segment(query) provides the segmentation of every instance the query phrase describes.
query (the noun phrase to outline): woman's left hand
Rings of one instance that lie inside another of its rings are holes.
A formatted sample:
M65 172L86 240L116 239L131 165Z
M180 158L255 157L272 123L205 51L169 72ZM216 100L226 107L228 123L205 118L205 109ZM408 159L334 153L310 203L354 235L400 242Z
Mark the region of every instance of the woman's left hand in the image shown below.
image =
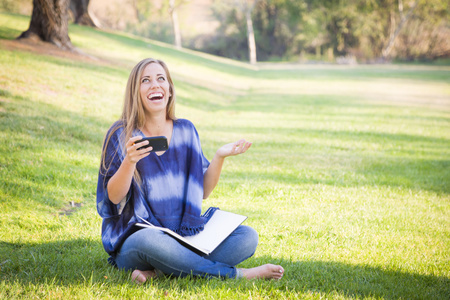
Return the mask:
M218 149L217 153L215 154L223 158L230 156L238 155L244 153L249 149L252 144L252 143L245 140L246 139L242 139L234 143L227 144Z
M203 199L207 199L210 194L218 183L223 164L226 157L241 154L246 152L252 144L244 139L242 139L234 143L227 144L223 146L218 149L207 170L205 174L203 183L204 189Z

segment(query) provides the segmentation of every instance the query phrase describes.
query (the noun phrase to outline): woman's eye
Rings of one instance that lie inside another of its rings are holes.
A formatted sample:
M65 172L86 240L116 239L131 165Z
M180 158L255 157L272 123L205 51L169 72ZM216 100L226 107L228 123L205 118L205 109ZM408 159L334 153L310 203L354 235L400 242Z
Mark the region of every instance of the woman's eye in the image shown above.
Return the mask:
M165 81L165 78L161 76L161 77L158 78L158 80L163 81Z
M145 78L141 80L141 83L144 83L150 81L146 78Z

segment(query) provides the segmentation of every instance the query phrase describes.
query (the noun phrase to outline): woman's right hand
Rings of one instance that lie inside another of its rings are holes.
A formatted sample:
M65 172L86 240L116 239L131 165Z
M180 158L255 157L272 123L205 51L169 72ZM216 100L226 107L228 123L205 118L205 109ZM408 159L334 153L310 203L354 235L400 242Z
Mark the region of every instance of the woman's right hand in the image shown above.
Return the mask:
M126 196L130 188L132 182L133 174L136 168L136 163L143 158L149 155L152 147L145 148L137 151L137 149L149 143L148 141L137 143L136 142L142 139L142 136L136 136L129 139L125 146L127 152L125 158L116 173L112 176L107 185L108 196L111 202L115 204L120 203L122 199Z
M140 160L145 157L149 155L152 149L152 147L143 148L139 150L138 149L143 146L147 145L150 142L146 141L145 141L138 143L135 142L138 141L142 139L142 136L136 136L131 138L130 138L126 144L127 154L126 153L126 158L130 163L135 164Z

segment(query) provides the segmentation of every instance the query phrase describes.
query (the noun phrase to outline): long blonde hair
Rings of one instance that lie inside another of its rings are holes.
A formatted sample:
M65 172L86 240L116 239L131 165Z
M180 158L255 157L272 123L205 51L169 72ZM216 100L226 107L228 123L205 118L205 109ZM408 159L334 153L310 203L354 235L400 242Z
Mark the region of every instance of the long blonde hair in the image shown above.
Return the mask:
M152 63L156 63L162 66L165 71L169 85L169 98L166 110L166 119L176 120L175 113L175 106L176 98L174 85L167 65L161 60L150 58L146 58L138 63L132 70L129 76L125 92L125 94L122 114L119 121L116 125L105 138L104 148L102 154L102 162L101 169L106 170L110 168L106 164L105 159L107 146L113 133L120 128L124 128L120 140L124 148L127 141L132 137L133 133L136 129L140 129L144 127L146 121L144 108L140 94L141 77L146 66ZM141 182L139 174L136 169L134 176L138 183ZM119 150L119 149L116 149L115 156Z

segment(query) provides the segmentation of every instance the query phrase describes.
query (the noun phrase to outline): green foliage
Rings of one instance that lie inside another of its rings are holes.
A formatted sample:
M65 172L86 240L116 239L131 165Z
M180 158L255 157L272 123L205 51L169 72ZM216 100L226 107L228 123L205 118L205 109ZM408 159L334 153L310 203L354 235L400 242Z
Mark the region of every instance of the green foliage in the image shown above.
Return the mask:
M363 61L368 61L381 57L382 50L387 45L390 35L401 20L397 1L371 0L363 1L259 0L254 8L252 16L256 39L258 60L263 61L276 57L291 60L302 59L307 53L316 55L316 58L334 60L335 56L353 56ZM398 37L392 57L407 59L434 59L440 57L448 57L450 50L446 41L449 37L447 14L448 2L439 0L432 1L420 1L411 19L406 24ZM246 23L243 11L237 8L234 1L215 1L215 15L222 26L209 39L205 38L199 50L223 56L248 60L246 29ZM404 14L410 8L405 1Z
M29 0L0 0L0 11L15 13L26 13L31 11L32 5Z
M274 1L258 0L253 10L253 22L257 47L258 60L264 61L274 57L279 57L284 58L292 54L298 47L298 43L295 37L295 33L298 29L306 7L303 1ZM246 22L243 9L238 6L234 0L227 1L215 1L212 8L214 15L221 25L214 35L201 41L201 46L197 49L213 54L243 60L248 60Z
M233 1L224 1L214 0L211 9L213 14L218 21L220 25L213 35L200 37L193 40L190 46L191 48L195 49L216 55L239 60L248 60L248 52L246 32L245 30L246 26L245 20L238 8Z
M161 12L156 10L152 1L144 0L134 0L135 6L138 16L140 22L142 22L153 17L158 13Z
M407 61L430 61L449 58L450 54L449 38L450 34L448 19L448 0L427 0L403 1L403 12L399 12L399 0L353 0L349 1L333 0L322 1L312 0L253 0L248 3L256 3L252 13L258 61L302 61L309 60L335 62L352 62L356 60L363 62L379 61L394 32L399 29L399 33L387 59ZM183 31L183 20L190 11L181 9L179 15L183 34L182 40L184 47L230 58L248 61L247 26L242 4L244 0L211 0L210 9L212 14L220 25L214 33L204 35ZM128 10L133 12L129 18L117 14L122 9L113 9L105 2L105 11L111 11L109 16L102 19L102 23L113 28L124 27L127 32L167 43L173 43L174 35L169 10L168 1L122 0L121 5L128 6ZM1 0L0 11L27 14L31 13L32 1L24 0ZM401 28L397 28L412 5L418 3L412 14ZM189 2L185 0L177 0L175 5L179 8Z
M139 23L128 23L127 26L126 31L140 36L146 37L163 42L173 44L174 40L174 34L173 27L169 10L169 1L166 0L156 3L146 0L136 0L135 2ZM184 4L187 0L176 0L175 5L177 9Z
M71 25L69 34L74 45L96 59L82 58L75 60L63 56L34 53L9 40L28 26L28 17L0 14L0 197L0 299L39 298L96 299L447 299L450 292L450 268L448 257L450 246L450 154L449 69L444 66L402 65L354 66L269 64L253 66L188 50L178 51L161 43L128 35ZM108 266L100 238L101 220L96 211L95 192L102 141L108 127L119 117L124 89L130 69L141 59L149 56L163 59L169 65L177 90L177 117L191 119L197 125L205 155L211 159L219 145L244 137L254 142L246 155L227 159L219 185L203 207L215 206L249 215L246 223L259 231L260 241L257 252L239 267L253 267L269 262L283 265L287 273L281 281L157 278L140 287L130 282L130 274Z

